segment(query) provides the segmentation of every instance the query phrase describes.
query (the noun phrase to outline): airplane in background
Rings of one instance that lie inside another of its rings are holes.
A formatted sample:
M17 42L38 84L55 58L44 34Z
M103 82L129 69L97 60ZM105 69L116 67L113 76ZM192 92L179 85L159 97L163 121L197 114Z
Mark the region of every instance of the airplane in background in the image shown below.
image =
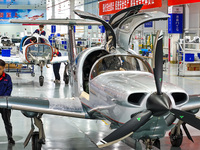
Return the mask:
M162 45L163 35L161 30L157 32L154 45L154 60L153 71L148 62L138 55L132 54L128 46L132 34L138 27L146 22L152 21L167 20L169 16L166 14L158 11L152 12L138 13L142 6L141 4L121 11L112 16L109 23L105 22L102 18L89 13L77 10L73 11L81 18L95 20L93 23L83 20L53 20L37 21L13 20L12 23L20 23L68 25L69 47L69 58L70 62L71 78L70 82L72 87L73 97L61 99L34 97L0 97L1 108L5 108L17 110L21 110L25 116L31 118L32 122L31 129L24 144L25 147L32 137L32 150L40 150L45 137L41 113L55 115L89 119L108 120L112 129L116 129L106 137L97 143L97 147L101 148L129 138L133 139L136 143L134 148L138 150L142 149L139 140L142 140L148 150L155 146L160 149L160 144L159 139L164 137L166 132L171 130L170 140L173 146L180 146L183 138L180 126L183 125L185 131L188 138L192 140L191 135L187 132L186 123L200 130L200 120L193 114L197 113L200 107L200 100L199 95L190 96L182 89L170 83L163 82L163 43ZM104 25L106 32L106 43L104 47L95 47L89 48L77 55L75 46L74 25L90 25L99 24L99 22ZM35 127L33 121L40 132L34 132Z
M31 36L26 36L21 40L20 47L19 55L15 56L7 57L0 57L2 59L8 64L21 64L36 65L40 67L41 71L41 75L39 78L40 87L41 86L43 86L44 80L44 78L42 74L43 72L43 67L49 64L60 63L69 61L68 60L68 56L54 57L53 56L53 49L48 40L47 37L35 33ZM33 43L29 42L32 37L34 37L37 39L36 42L37 43ZM34 76L34 73L31 75ZM19 74L18 75L19 77Z
M44 18L44 13L40 14L42 15L35 15L31 17L27 17L29 16L27 15L24 16L31 20L36 20L40 18Z

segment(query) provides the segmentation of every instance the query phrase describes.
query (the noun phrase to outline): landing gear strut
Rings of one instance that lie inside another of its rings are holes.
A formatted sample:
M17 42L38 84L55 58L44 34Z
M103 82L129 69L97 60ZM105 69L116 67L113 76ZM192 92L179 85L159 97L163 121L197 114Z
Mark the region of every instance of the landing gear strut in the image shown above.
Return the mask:
M160 140L158 139L147 139L143 140L143 142L146 146L146 150L150 150L153 149L153 146L159 149L160 149Z
M44 76L42 75L43 73L43 63L41 61L40 66L41 72L41 76L39 76L39 80L40 86L43 86L44 82Z
M41 150L42 146L42 144L45 144L45 135L43 127L43 124L41 118L42 114L40 114L36 117L34 117L34 123L33 125L33 118L31 118L31 129L24 143L24 147L26 147L28 144L31 138L32 140L32 150ZM34 132L35 128L36 125L36 128L37 126L39 130L39 132L37 131ZM34 125L35 124L35 125L35 126Z

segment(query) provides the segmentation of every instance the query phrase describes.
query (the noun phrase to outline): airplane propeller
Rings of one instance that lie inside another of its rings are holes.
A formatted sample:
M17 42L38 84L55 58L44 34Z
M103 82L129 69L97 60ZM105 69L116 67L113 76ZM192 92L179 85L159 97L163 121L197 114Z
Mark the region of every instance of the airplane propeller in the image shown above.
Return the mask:
M162 94L161 88L162 90L163 72L163 36L162 31L158 31L156 37L156 39L157 43L155 43L154 48L154 62L153 67L154 73L154 77L157 91L156 92L151 94L147 100L146 106L147 110L143 112L141 112L136 115L127 122L107 136L104 139L97 143L97 146L100 148L108 146L124 139L131 135L147 122L148 122L152 115L153 116L162 116L170 112L169 116L166 119L166 123L170 125L170 123L172 124L176 118L177 118L190 125L200 130L200 120L194 115L190 113L173 108L171 100L167 94L163 93Z
M148 111L142 112L138 114L132 118L127 122L119 128L110 134L102 140L96 144L100 148L107 146L108 146L122 140L126 138L132 134L136 131L148 121L149 121L150 118L152 114L152 112L147 110Z
M161 95L162 94L161 91L162 84L163 78L163 52L162 48L163 40L162 42L163 36L162 31L158 31L159 36L155 36L158 38L154 41L157 41L157 43L155 43L154 48L154 58L153 56L154 60L153 67L154 75L157 91L157 95Z

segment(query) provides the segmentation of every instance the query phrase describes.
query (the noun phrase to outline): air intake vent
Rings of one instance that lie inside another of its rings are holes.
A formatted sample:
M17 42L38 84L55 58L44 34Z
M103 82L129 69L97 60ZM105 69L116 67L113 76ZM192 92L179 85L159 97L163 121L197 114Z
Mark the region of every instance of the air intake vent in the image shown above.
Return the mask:
M179 105L185 103L187 100L187 95L184 93L173 93L171 94L174 99L176 105Z
M145 93L135 93L131 94L128 98L128 102L134 105L140 105L145 95Z

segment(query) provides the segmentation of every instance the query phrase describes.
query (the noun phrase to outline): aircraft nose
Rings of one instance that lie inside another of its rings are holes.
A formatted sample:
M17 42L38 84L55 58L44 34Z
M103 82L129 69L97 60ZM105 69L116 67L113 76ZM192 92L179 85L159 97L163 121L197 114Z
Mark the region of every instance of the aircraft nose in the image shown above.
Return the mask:
M164 93L160 95L156 94L158 93L155 93L151 94L147 100L147 102L146 106L148 110L151 110L154 116L159 116L163 115L168 112L169 112L169 111L172 107L172 103L168 95Z

